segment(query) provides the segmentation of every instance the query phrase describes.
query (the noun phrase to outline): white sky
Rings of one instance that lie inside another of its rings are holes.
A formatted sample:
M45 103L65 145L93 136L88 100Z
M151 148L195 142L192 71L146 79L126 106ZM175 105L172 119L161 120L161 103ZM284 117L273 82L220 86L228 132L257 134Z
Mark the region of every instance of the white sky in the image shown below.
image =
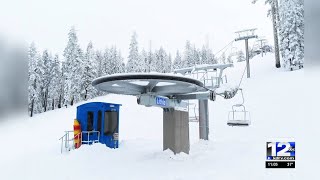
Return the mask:
M47 48L53 53L57 53L61 55L67 42L67 34L71 26L75 26L78 32L78 37L83 50L91 39L96 49L103 49L108 46L115 45L120 48L122 53L125 58L127 57L129 44L132 32L135 30L138 35L139 50L144 48L148 50L150 40L152 40L152 48L159 48L161 44L163 47L174 55L177 49L183 50L186 40L189 40L200 48L206 41L207 36L209 40L209 46L216 52L236 37L234 32L240 30L254 27L258 29L257 34L266 37L272 44L272 28L271 21L267 16L267 12L268 6L264 5L264 0L252 5L251 0L142 0L56 0L52 1L44 0L30 0L26 1L20 0L0 0L0 34L10 39L21 39L28 43L34 41L40 50ZM244 42L237 42L235 45L244 48Z

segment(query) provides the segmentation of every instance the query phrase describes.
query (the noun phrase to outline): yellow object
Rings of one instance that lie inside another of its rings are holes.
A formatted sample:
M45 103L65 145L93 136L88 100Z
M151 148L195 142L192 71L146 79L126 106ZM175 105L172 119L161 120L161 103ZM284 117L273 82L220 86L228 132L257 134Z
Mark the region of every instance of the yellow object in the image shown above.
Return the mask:
M75 147L76 149L80 147L81 145L81 126L78 120L76 118L74 121L74 126L73 124L74 130L74 141Z

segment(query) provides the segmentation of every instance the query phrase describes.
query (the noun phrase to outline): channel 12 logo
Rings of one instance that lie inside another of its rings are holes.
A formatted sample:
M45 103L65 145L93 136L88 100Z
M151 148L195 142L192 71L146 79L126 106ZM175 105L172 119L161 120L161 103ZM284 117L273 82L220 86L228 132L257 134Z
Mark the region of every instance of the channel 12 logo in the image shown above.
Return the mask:
M267 160L295 160L295 142L267 142Z
M269 168L294 168L295 166L295 142L267 142L266 145L267 159L266 163L266 167Z

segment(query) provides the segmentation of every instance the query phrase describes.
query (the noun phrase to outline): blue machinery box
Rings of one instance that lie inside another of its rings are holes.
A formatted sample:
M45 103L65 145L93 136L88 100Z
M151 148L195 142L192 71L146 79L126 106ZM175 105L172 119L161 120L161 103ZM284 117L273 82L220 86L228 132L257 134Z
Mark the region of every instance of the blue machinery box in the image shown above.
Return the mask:
M77 119L80 123L82 134L82 144L90 144L94 142L99 142L111 148L118 148L119 121L119 111L121 104L115 104L99 102L92 102L81 105L77 107Z

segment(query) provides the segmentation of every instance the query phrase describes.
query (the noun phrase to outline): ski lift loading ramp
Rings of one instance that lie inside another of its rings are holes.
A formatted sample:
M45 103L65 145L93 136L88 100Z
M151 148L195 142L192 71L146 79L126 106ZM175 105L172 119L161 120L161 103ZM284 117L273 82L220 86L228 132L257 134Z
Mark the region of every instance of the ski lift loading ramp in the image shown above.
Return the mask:
M163 108L163 150L170 149L175 153L186 152L184 153L189 153L190 146L189 141L189 119L187 110L188 103L182 100L195 99L199 99L199 133L200 139L208 140L209 129L208 114L209 116L208 105L208 99L215 101L215 92L205 87L203 83L199 80L174 74L148 73L128 73L124 74L118 74L110 75L98 78L93 81L92 85L99 90L110 93L137 96L137 103L148 107L153 106Z

